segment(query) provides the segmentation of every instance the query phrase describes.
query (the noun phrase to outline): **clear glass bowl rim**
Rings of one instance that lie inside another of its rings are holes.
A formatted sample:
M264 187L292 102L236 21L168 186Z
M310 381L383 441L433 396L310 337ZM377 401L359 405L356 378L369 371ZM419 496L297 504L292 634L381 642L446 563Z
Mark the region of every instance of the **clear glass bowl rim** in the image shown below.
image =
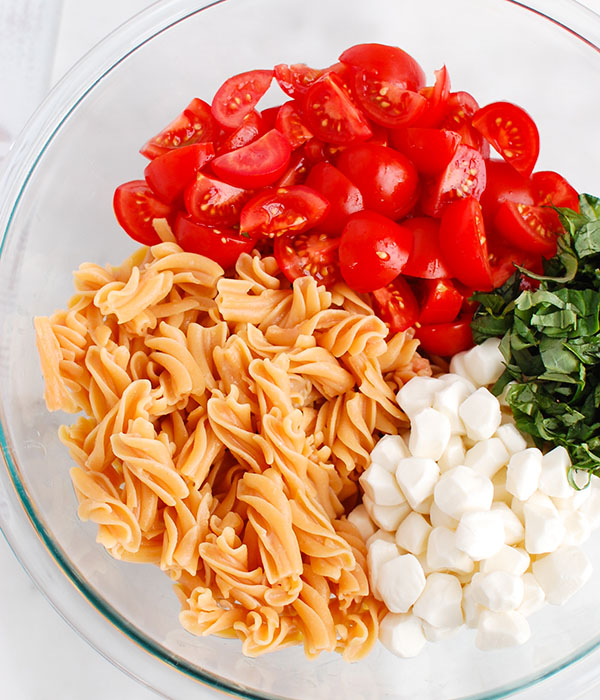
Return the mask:
M204 672L188 664L185 659L169 653L135 628L93 592L55 544L51 535L38 520L35 507L21 481L7 436L5 411L0 399L0 444L6 468L0 475L0 506L6 489L7 515L0 507L0 527L15 555L41 592L67 623L86 641L113 664L153 690L167 694L168 684L154 684L144 677L145 657L163 662L173 673L178 672L213 689L251 700L279 700L282 696L264 695ZM41 157L64 122L94 87L130 54L176 24L198 13L227 1L195 2L188 0L157 0L153 5L133 17L110 34L78 61L51 91L30 119L10 151L0 174L0 192L4 193L0 206L0 260L3 254L16 208ZM576 0L504 0L561 27L600 53L600 15ZM555 675L600 647L600 634L594 641L543 672L526 677L497 689L491 694L476 694L462 700L491 700L505 697ZM116 639L138 645L141 653L123 663L107 650L104 641L108 632ZM73 587L80 595L80 602L92 615L88 617L93 629L82 629L71 607ZM40 556L44 559L44 566L39 568Z

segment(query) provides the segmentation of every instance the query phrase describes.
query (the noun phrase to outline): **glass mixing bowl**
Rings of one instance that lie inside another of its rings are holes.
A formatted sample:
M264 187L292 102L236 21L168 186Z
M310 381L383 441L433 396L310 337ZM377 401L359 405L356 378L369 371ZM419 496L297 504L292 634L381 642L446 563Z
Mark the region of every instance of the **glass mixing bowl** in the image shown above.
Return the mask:
M0 190L2 245L0 263L0 398L1 440L6 468L0 469L0 522L7 539L33 579L65 618L106 657L152 688L171 698L192 697L200 682L246 698L389 698L402 699L499 697L554 673L600 645L600 606L596 605L600 578L600 536L586 546L595 566L594 578L563 608L547 607L532 618L533 637L524 647L489 653L476 650L471 630L429 647L416 659L401 660L379 647L365 660L351 666L329 653L310 663L298 647L252 661L242 656L238 641L193 637L178 627L178 605L167 577L154 567L116 562L95 541L95 526L79 522L69 476L70 460L56 433L65 416L47 413L42 399L43 387L33 336L32 317L62 307L71 293L71 273L83 260L118 263L134 248L116 224L112 211L112 193L117 184L140 176L145 162L136 149L175 115L193 96L210 97L226 77L252 68L304 61L317 66L332 64L343 49L355 43L373 41L403 46L421 62L430 77L445 62L456 88L471 91L482 104L504 98L524 106L539 124L542 146L538 169L558 169L580 190L600 193L600 141L597 137L600 65L600 17L575 2L553 0L519 3L508 0L307 0L227 0L208 5L188 0L168 0L156 4L111 35L72 70L40 108L11 154Z

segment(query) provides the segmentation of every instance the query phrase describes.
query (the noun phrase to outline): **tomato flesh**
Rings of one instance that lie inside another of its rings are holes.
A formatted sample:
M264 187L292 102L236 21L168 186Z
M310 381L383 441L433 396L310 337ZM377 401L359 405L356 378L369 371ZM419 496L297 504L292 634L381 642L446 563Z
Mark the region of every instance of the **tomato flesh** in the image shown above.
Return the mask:
M488 158L490 154L490 149L489 144L483 137L472 125L472 117L479 109L479 105L475 99L470 93L463 91L450 93L445 108L445 114L440 123L440 127L453 131L459 134L461 138L461 142L465 145L480 151L484 158Z
M482 211L479 203L473 196L454 202L447 207L442 216L440 228L440 248L445 261L452 273L460 282L472 288L484 291L488 291L492 289L491 273Z
M251 238L240 236L234 229L210 227L204 224L192 221L189 217L179 214L175 222L174 233L179 244L185 251L195 253L210 258L226 269L233 267L241 253L245 252L250 253L256 242Z
M566 179L559 174L553 171L540 171L532 174L531 181L535 198L535 204L540 205L552 205L558 207L566 207L579 212L579 197L577 191L570 185Z
M366 119L352 100L341 80L335 73L329 73L318 79L307 91L304 101L304 114L308 127L316 137L324 141L336 144L342 144L366 140L372 136L372 131Z
M185 206L192 219L197 222L215 226L233 226L239 223L241 210L253 193L250 191L234 187L214 178L209 177L203 173L198 173L195 179L187 188L184 195Z
M474 345L471 328L472 314L466 314L451 322L418 326L415 331L415 336L420 342L421 348L432 355L439 355L445 357L449 357L468 349Z
M445 65L435 72L436 79L435 84L432 88L428 87L422 89L421 94L427 98L427 105L422 115L418 120L418 126L423 127L437 127L443 118L446 110L451 88L449 73Z
M423 212L430 216L440 216L446 207L454 202L470 197L479 199L486 186L486 165L480 152L463 144L459 144L454 156L448 165L439 175L434 178L424 190L421 202Z
M242 210L240 218L240 230L247 233L272 238L286 234L299 233L313 227L325 217L329 207L329 203L321 194L309 187L301 185L286 187L279 187L275 189L264 190L248 201Z
M374 43L357 44L345 50L339 57L339 61L356 69L372 70L378 72L382 75L399 83L404 83L406 89L418 92L425 84L425 75L421 67L415 59L406 52L397 47Z
M296 149L312 138L313 134L304 123L299 112L298 106L294 101L290 101L281 106L276 117L275 127L286 137L289 142L292 149Z
M398 276L393 282L371 293L373 304L378 316L385 322L392 334L404 331L413 326L417 321L419 314L419 304L410 286L402 276Z
M388 147L370 143L352 145L338 156L337 166L362 193L365 208L371 210L395 220L407 214L413 207L418 197L419 178L415 167L405 156Z
M421 285L422 297L420 307L420 313L418 321L421 324L429 324L449 322L455 320L461 309L463 301L463 297L449 279L437 279L435 280L422 280Z
M211 105L211 111L214 118L219 124L228 129L236 129L241 125L245 116L252 111L262 96L268 89L272 81L274 74L273 70L252 70L233 76L224 82L222 86L216 92Z
M236 187L247 189L254 189L270 185L283 175L288 165L291 154L291 148L286 138L277 130L273 129L249 144L230 152L218 156L212 161L211 165L214 172L219 178Z
M151 246L161 242L153 227L152 222L154 218L163 218L170 219L174 212L173 207L161 201L142 179L125 183L116 188L113 199L113 206L117 221L130 237L141 244Z
M556 253L557 245L557 236L562 230L559 221L557 229L555 211L546 207L531 206L513 202L505 201L499 207L494 219L494 226L500 236L508 243L521 250L534 253L538 253L547 258L551 257Z
M498 239L497 235L488 239L489 260L491 269L493 287L497 288L503 285L516 271L516 265L539 274L543 274L543 268L541 255L524 251L517 249L513 246L508 246Z
M364 209L361 191L338 169L329 163L322 162L315 165L311 170L306 180L306 185L320 193L329 203L329 209L326 215L319 223L319 229L325 233L339 235L349 215Z
M311 85L324 74L325 70L312 68L302 63L297 64L279 64L274 67L274 74L277 81L282 90L288 95L293 98L299 98L305 95Z
M166 203L172 203L181 193L202 167L214 157L213 143L201 143L170 150L152 160L146 167L144 172L145 180L156 195Z
M446 167L456 153L460 140L460 135L452 131L430 128L410 127L391 131L391 142L395 148L411 160L419 172L425 175L435 175Z
M534 121L525 110L509 102L495 102L480 109L472 118L472 124L501 155L509 163L522 175L529 177L537 160L539 153L539 133Z
M381 215L370 211L362 211L349 216L342 233L339 251L340 273L348 285L360 293L370 292L387 285L401 272L409 257L412 247L412 232Z
M288 280L292 282L300 276L312 276L320 283L329 287L339 280L338 250L340 241L339 237L331 237L324 233L313 231L292 235L286 235L278 237L274 240L273 253L280 268Z
M440 232L440 221L431 217L416 217L402 221L402 226L413 231L413 248L406 265L403 270L404 275L425 279L434 279L447 278L452 276L442 257L439 238Z
M519 173L509 164L502 160L496 159L491 159L486 162L486 186L481 196L480 201L486 221L492 221L501 203L505 201L510 201L530 205L535 204L534 200L532 182Z
M218 126L211 114L211 108L207 103L198 98L194 98L180 115L179 115L160 132L144 144L140 150L141 154L147 158L152 159L172 149L178 148L196 143L202 143L214 140L218 132Z
M266 132L262 116L255 110L254 110L245 115L240 126L236 128L233 132L229 133L219 145L217 150L219 154L228 152L242 147L250 143Z

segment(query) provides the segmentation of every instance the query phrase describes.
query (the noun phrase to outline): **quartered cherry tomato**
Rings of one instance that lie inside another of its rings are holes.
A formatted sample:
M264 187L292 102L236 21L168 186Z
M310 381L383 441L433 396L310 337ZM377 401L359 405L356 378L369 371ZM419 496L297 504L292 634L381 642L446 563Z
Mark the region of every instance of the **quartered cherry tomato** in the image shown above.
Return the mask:
M480 152L470 147L460 144L453 158L443 171L432 179L424 188L421 203L422 209L425 214L432 216L440 216L446 207L452 203L467 197L472 197L478 200L486 187L486 168L484 160Z
M486 221L492 222L500 204L505 201L510 201L530 205L535 204L532 183L529 179L520 174L508 163L499 159L488 159L486 163L486 186L481 196L480 201Z
M552 257L557 251L557 238L562 229L554 211L546 207L530 206L518 203L505 201L499 207L494 218L494 226L499 235L509 244L520 250L541 254L545 258Z
M214 151L213 144L209 142L191 145L169 150L153 159L146 167L144 173L146 181L155 194L165 202L172 203L181 193L186 186L191 182L202 167L214 157Z
M289 163L291 154L291 148L287 139L277 130L273 129L249 144L230 152L217 156L210 165L217 176L229 184L246 189L253 189L270 185L283 175Z
M472 315L469 313L451 322L418 326L415 331L415 336L420 342L422 349L431 354L449 357L470 348L474 345L471 328Z
M344 150L337 159L337 167L343 173L358 187L362 194L365 207L395 220L407 214L413 207L418 197L419 180L417 171L411 161L391 148L369 143L352 145Z
M240 254L244 252L250 253L255 244L254 239L242 236L232 229L221 227L213 227L198 223L183 215L178 215L175 223L174 234L179 244L185 251L195 253L209 258L220 264L223 268L227 269L234 266Z
M312 276L321 284L329 287L339 280L338 250L340 241L339 237L332 237L322 232L316 231L311 231L294 235L285 235L277 237L274 242L273 253L280 268L288 280L292 281L302 276Z
M449 74L446 66L444 66L435 72L436 79L433 87L426 87L421 89L420 93L427 98L427 106L424 112L417 121L417 125L421 127L437 127L445 115L451 87Z
M286 187L299 184L304 184L310 169L310 163L303 150L300 149L292 153L287 169L274 186L277 187Z
M240 231L254 235L272 238L286 234L296 234L311 228L320 222L325 216L329 207L328 201L314 189L303 185L273 188L261 191L248 202L242 210L240 218Z
M137 180L125 183L116 188L113 199L113 206L117 221L130 237L143 245L155 245L161 242L153 227L152 222L154 218L163 218L170 219L174 213L173 207L161 201L148 186L144 180Z
M319 223L319 229L324 232L330 234L340 235L348 216L364 208L362 195L359 189L339 170L328 162L322 162L313 166L306 180L305 184L320 193L329 203L329 209L326 215Z
M279 64L274 67L274 71L275 77L279 85L284 92L291 97L297 99L305 95L311 85L326 72L321 69L314 69L302 63L289 65L287 64Z
M386 323L392 334L406 330L416 323L419 315L419 304L410 286L402 276L398 276L390 284L371 293L373 304L378 316Z
M442 258L439 237L440 233L440 220L430 217L414 217L401 222L402 226L409 229L413 232L413 247L406 265L403 269L403 275L426 279L450 278L452 275Z
M194 221L214 226L233 226L239 223L241 210L254 192L235 187L203 173L198 173L195 179L187 188L184 196L186 209Z
M536 205L552 205L558 207L566 207L579 212L579 197L577 191L570 185L566 179L559 174L553 171L540 171L532 174L531 180Z
M219 154L228 152L242 147L247 145L266 132L266 130L262 116L256 110L252 110L243 117L242 122L235 130L227 135L220 143L217 150Z
M460 141L460 136L456 133L451 131L431 128L410 127L402 129L392 130L390 134L392 146L409 158L420 173L427 175L435 175L447 166L456 152Z
M440 123L440 127L458 133L463 144L479 150L485 158L489 157L490 151L489 143L483 137L472 125L472 117L479 110L479 106L475 98L469 93L464 91L461 91L450 94L446 103L445 114Z
M141 154L147 158L152 159L172 149L199 143L214 141L219 131L219 127L212 115L210 105L198 98L194 98L180 115L178 116L160 132L145 143L140 150Z
M274 74L273 70L253 70L233 76L227 80L216 92L211 105L212 115L221 126L230 129L236 129L241 125L245 116L252 111L260 99L268 89L272 81Z
M515 273L516 269L515 265L539 274L543 274L543 268L541 255L520 250L506 244L499 240L497 234L492 236L488 237L488 242L489 260L491 271L493 288L497 288L501 286Z
M369 211L363 211L351 215L346 222L342 233L339 250L340 270L342 276L349 286L360 293L370 292L387 285L401 272L409 257L412 247L412 231L379 214Z
M440 279L430 280L423 280L420 284L421 297L420 304L419 324L433 324L449 322L455 320L461 309L463 301L463 297L450 280L446 279Z
M316 137L324 141L336 144L341 144L366 140L372 136L372 132L368 122L358 107L354 104L341 79L334 73L327 73L316 81L308 90L304 99L304 114L308 127Z
M292 149L296 149L312 138L313 134L304 123L300 114L299 107L293 100L282 105L278 112L276 119L275 126L288 140Z
M472 118L472 124L501 155L508 162L522 175L529 177L537 160L539 152L539 135L538 130L533 120L525 110L509 102L495 102L480 109Z
M492 289L491 274L483 216L480 204L473 196L455 201L446 208L442 216L440 230L440 248L444 259L454 277L464 284L478 290L487 291Z

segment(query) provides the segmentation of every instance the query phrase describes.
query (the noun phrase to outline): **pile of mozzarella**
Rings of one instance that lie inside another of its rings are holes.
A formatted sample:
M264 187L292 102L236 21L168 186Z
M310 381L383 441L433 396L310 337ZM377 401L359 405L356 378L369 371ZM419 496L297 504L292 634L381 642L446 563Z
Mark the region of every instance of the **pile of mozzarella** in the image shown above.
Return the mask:
M402 657L416 656L428 641L439 641L465 625L476 629L476 646L486 651L525 643L531 635L527 617L545 603L563 605L589 578L592 564L580 546L600 523L600 480L594 477L587 488L588 474L574 473L579 490L572 488L567 478L570 457L562 446L543 454L516 429L509 407L488 390L504 370L497 340L492 339L452 358L450 373L437 377L414 377L398 391L397 401L410 420L410 430L401 435L383 437L371 452L371 463L359 480L364 490L363 503L348 516L367 541L369 575L373 593L389 610L380 626L380 641L392 652Z

